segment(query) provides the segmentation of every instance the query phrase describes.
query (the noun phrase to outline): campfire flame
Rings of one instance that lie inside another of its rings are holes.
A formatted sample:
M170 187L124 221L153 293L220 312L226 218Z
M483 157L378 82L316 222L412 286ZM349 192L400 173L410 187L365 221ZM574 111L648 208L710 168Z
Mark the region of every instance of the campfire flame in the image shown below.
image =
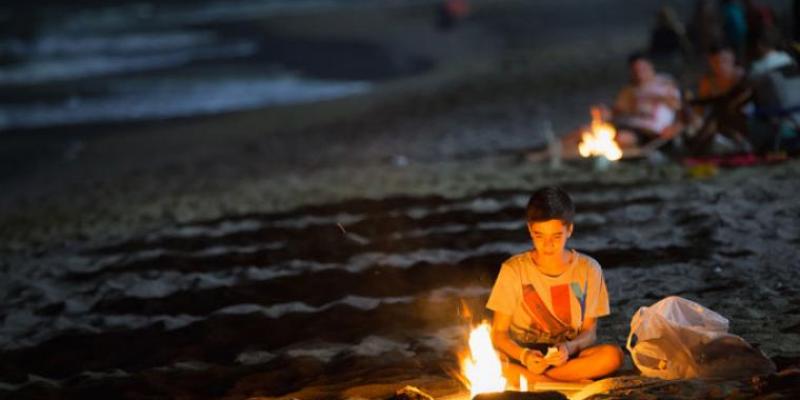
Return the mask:
M602 156L612 161L619 160L622 156L622 151L615 140L616 132L613 126L603 121L600 109L594 107L591 111L592 117L591 129L582 133L582 137L578 147L579 152L582 157Z
M506 380L502 373L502 369L500 360L492 344L490 334L490 326L485 320L481 325L471 331L469 341L469 346L470 354L463 359L461 365L463 374L466 379L472 397L482 393L503 392L506 387Z

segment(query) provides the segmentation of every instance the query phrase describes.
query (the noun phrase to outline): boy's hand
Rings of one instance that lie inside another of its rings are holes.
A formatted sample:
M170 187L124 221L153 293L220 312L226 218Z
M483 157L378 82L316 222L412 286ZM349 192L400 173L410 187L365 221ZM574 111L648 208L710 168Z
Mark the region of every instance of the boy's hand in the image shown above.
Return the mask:
M549 366L545 360L541 352L537 351L538 350L525 349L522 354L520 362L532 373L538 375L543 373Z
M544 359L547 364L554 366L558 366L562 365L568 361L569 357L569 350L566 343L562 343L548 349L548 353Z

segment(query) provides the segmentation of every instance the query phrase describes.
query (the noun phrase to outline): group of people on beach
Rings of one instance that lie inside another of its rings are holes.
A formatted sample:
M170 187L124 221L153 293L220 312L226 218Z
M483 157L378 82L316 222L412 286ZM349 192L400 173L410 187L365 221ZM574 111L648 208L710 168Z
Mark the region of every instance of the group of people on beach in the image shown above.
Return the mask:
M696 92L681 89L669 75L657 73L652 55L638 52L628 58L630 82L622 88L612 106L603 110L602 115L618 129L617 141L624 147L653 147L669 144L694 154L705 154L724 151L743 152L768 152L778 149L800 151L800 86L785 87L788 80L800 81L797 62L793 56L777 47L774 41L774 18L767 8L750 1L725 0L720 3L725 22L723 44L709 44L703 50L707 69L697 83ZM493 312L492 339L495 348L504 360L504 372L509 381L516 382L522 374L530 381L586 381L610 375L622 366L625 356L619 345L614 343L597 343L597 320L610 314L608 289L599 263L589 256L567 248L567 243L574 231L575 208L569 195L558 187L546 187L533 192L526 209L526 224L533 248L508 258L502 265L489 297L486 307ZM658 32L656 46L669 43L664 32ZM705 12L710 2L699 1L701 11ZM774 90L793 90L788 97ZM671 41L680 47L681 38ZM675 19L668 16L661 22Z
M612 107L604 109L604 115L618 130L617 140L623 148L641 146L653 149L669 143L685 153L693 155L736 153L766 153L780 150L794 152L800 150L800 74L795 57L800 53L800 46L787 38L782 42L786 48L795 52L794 56L780 47L780 36L770 9L748 0L741 3L732 0L721 2L721 12L724 17L718 33L709 30L712 24L702 25L702 21L693 23L705 29L694 28L691 41L672 13L666 9L661 12L658 25L652 35L650 52L636 52L628 58L630 81L619 93ZM682 90L669 75L656 72L655 61L671 50L691 52L698 47L702 49L707 68L694 90ZM699 19L708 18L709 2L699 1Z

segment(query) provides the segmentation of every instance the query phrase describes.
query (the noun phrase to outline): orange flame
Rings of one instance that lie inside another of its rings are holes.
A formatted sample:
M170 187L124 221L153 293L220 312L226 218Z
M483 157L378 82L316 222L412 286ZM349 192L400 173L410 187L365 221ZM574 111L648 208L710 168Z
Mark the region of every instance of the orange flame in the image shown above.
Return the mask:
M616 132L613 126L603 121L599 107L591 109L592 118L591 129L582 133L582 137L578 147L579 152L582 157L602 156L612 161L619 160L622 156L622 151L615 140Z
M482 393L501 392L505 390L506 386L506 380L503 376L501 362L492 344L490 334L490 326L485 320L481 325L471 331L469 341L469 346L470 354L461 361L461 367L472 397Z

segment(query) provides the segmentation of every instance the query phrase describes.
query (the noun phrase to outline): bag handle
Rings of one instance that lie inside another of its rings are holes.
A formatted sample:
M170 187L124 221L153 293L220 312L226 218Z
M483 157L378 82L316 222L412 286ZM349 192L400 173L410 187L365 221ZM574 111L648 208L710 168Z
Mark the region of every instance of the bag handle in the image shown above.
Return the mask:
M642 307L635 313L633 319L630 332L629 333L626 344L626 347L631 354L633 354L633 351L631 347L631 343L634 333L642 323L642 317L641 315L645 307Z

